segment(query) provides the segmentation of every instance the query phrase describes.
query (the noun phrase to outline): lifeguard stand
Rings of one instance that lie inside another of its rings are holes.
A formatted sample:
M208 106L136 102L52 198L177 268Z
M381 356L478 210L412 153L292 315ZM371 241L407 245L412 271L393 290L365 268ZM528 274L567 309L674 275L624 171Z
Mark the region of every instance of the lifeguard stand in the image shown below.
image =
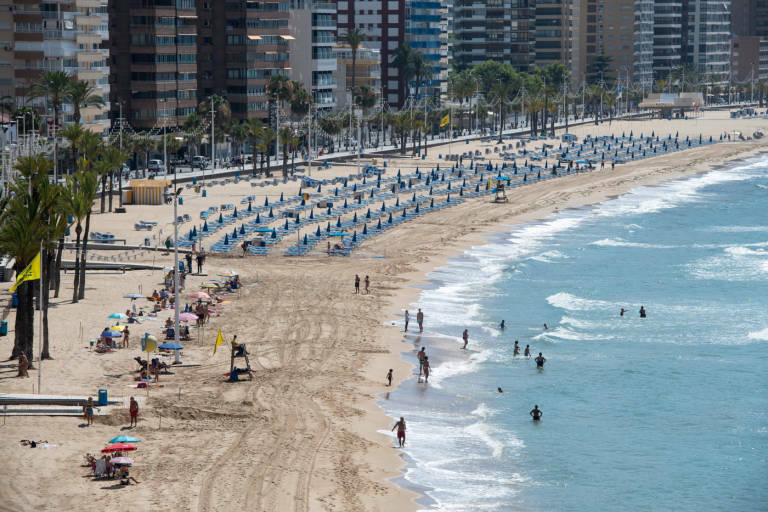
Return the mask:
M243 348L242 354L238 354L238 349L235 348L235 346L232 346L231 356L230 375L234 372L235 365L234 364L236 358L243 358L246 364L245 370L247 370L248 380L252 380L253 377L248 356L248 353L245 344L240 344ZM239 381L239 374L238 379Z
M496 190L495 188L496 193L494 201L496 203L504 203L508 202L508 198L505 192L505 184L503 181L499 180L496 185Z

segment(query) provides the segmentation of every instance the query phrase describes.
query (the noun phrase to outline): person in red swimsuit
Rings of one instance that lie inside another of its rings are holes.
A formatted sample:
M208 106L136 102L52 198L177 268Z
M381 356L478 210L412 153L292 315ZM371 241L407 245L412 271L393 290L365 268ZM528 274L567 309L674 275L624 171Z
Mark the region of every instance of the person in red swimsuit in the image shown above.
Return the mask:
M394 431L395 428L397 428L397 435L400 449L404 446L406 437L406 423L403 417L400 417L400 420L395 424L391 430Z

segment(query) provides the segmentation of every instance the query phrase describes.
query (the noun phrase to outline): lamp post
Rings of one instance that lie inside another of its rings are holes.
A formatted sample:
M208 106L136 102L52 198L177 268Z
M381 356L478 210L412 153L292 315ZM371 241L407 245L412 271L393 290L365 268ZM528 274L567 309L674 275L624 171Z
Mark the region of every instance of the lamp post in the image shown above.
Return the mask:
M174 207L174 268L173 272L174 278L174 320L175 324L174 341L178 345L180 340L179 332L180 326L179 311L180 305L179 282L179 264L178 241L178 197L181 193L181 189L176 189L177 170L175 165L174 167L173 193ZM179 350L175 350L175 359L173 364L180 364L179 354Z

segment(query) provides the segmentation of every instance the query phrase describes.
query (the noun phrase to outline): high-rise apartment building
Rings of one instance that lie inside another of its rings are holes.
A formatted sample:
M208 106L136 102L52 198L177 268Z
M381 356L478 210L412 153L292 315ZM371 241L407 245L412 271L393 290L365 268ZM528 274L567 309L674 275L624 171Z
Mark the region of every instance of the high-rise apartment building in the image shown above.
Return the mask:
M361 46L380 51L381 59L381 85L385 103L391 107L401 107L404 103L407 93L405 87L398 70L393 64L397 49L405 40L406 0L337 0L337 40L343 43L345 34L352 30L357 29L366 36Z
M683 17L683 0L656 0L654 8L654 45L653 68L654 74L657 79L661 77L665 78L674 70L680 67L683 58L682 49L684 36L683 31L683 23L685 19L687 29L687 17Z
M757 35L757 12L758 0L731 0L732 8L731 30L734 35L743 36L753 36ZM768 25L765 29L768 30Z
M289 17L290 39L290 79L301 82L311 94L313 103L319 112L329 111L335 107L334 91L336 87L334 75L337 66L333 48L336 43L336 3L328 1L292 0Z
M633 38L634 58L632 66L632 82L647 90L651 89L653 82L654 26L654 0L635 0L634 5L634 29Z
M143 0L139 2L111 1L109 8L110 14L111 37L109 46L111 67L111 87L110 96L113 119L117 119L121 111L125 121L139 131L163 126L172 127L180 126L189 114L196 110L198 86L197 18L194 0Z
M14 56L14 41L15 43L13 0L0 0L0 97L15 97Z
M441 95L447 92L448 44L447 21L447 11L439 0L406 0L405 38L408 44L416 51L421 53L431 72L431 78L420 88L420 95L439 101Z
M340 44L334 50L336 61L336 69L334 73L334 79L337 86L334 92L335 105L338 110L345 110L349 108L350 90L355 86L366 85L377 91L381 91L381 58L380 51L364 47L358 49L355 61L355 84L352 83L352 52L348 44Z
M107 11L106 0L62 0L58 1L17 1L6 7L12 12L13 26L13 36L7 36L2 49L7 57L13 51L13 79L14 95L19 103L31 103L43 107L45 99L33 99L28 97L30 88L43 71L65 71L77 80L85 81L94 86L97 94L102 94L107 104L109 90L108 75L108 51L101 48L102 42L108 39ZM109 128L108 107L91 106L81 109L81 122L90 129L100 133ZM64 104L60 123L72 122L73 106ZM10 73L5 72L5 80L10 79Z
M453 58L455 67L462 69L474 66L488 60L495 60L511 63L517 70L526 71L534 60L534 0L453 0ZM542 30L542 36L554 35L561 36L563 30L554 25L546 27L536 27L536 30Z
M229 101L233 119L268 118L268 99L265 86L271 75L289 75L289 5L287 0L226 2L211 0L146 0L128 1L110 0L110 10L112 14L112 38L110 47L112 58L112 112L115 119L122 104L124 118L134 127L144 129L180 126L200 103L216 93Z

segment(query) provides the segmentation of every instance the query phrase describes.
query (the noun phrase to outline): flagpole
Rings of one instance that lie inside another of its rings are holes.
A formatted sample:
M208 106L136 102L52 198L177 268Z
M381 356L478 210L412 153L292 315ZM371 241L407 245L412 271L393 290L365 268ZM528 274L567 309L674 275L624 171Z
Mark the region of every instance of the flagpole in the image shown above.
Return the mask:
M38 321L39 329L39 340L38 347L39 351L38 368L38 394L41 394L42 368L42 328L43 306L42 295L44 275L44 271L42 263L42 239L40 245L40 254L41 260L38 261L40 268L39 291L39 323Z

